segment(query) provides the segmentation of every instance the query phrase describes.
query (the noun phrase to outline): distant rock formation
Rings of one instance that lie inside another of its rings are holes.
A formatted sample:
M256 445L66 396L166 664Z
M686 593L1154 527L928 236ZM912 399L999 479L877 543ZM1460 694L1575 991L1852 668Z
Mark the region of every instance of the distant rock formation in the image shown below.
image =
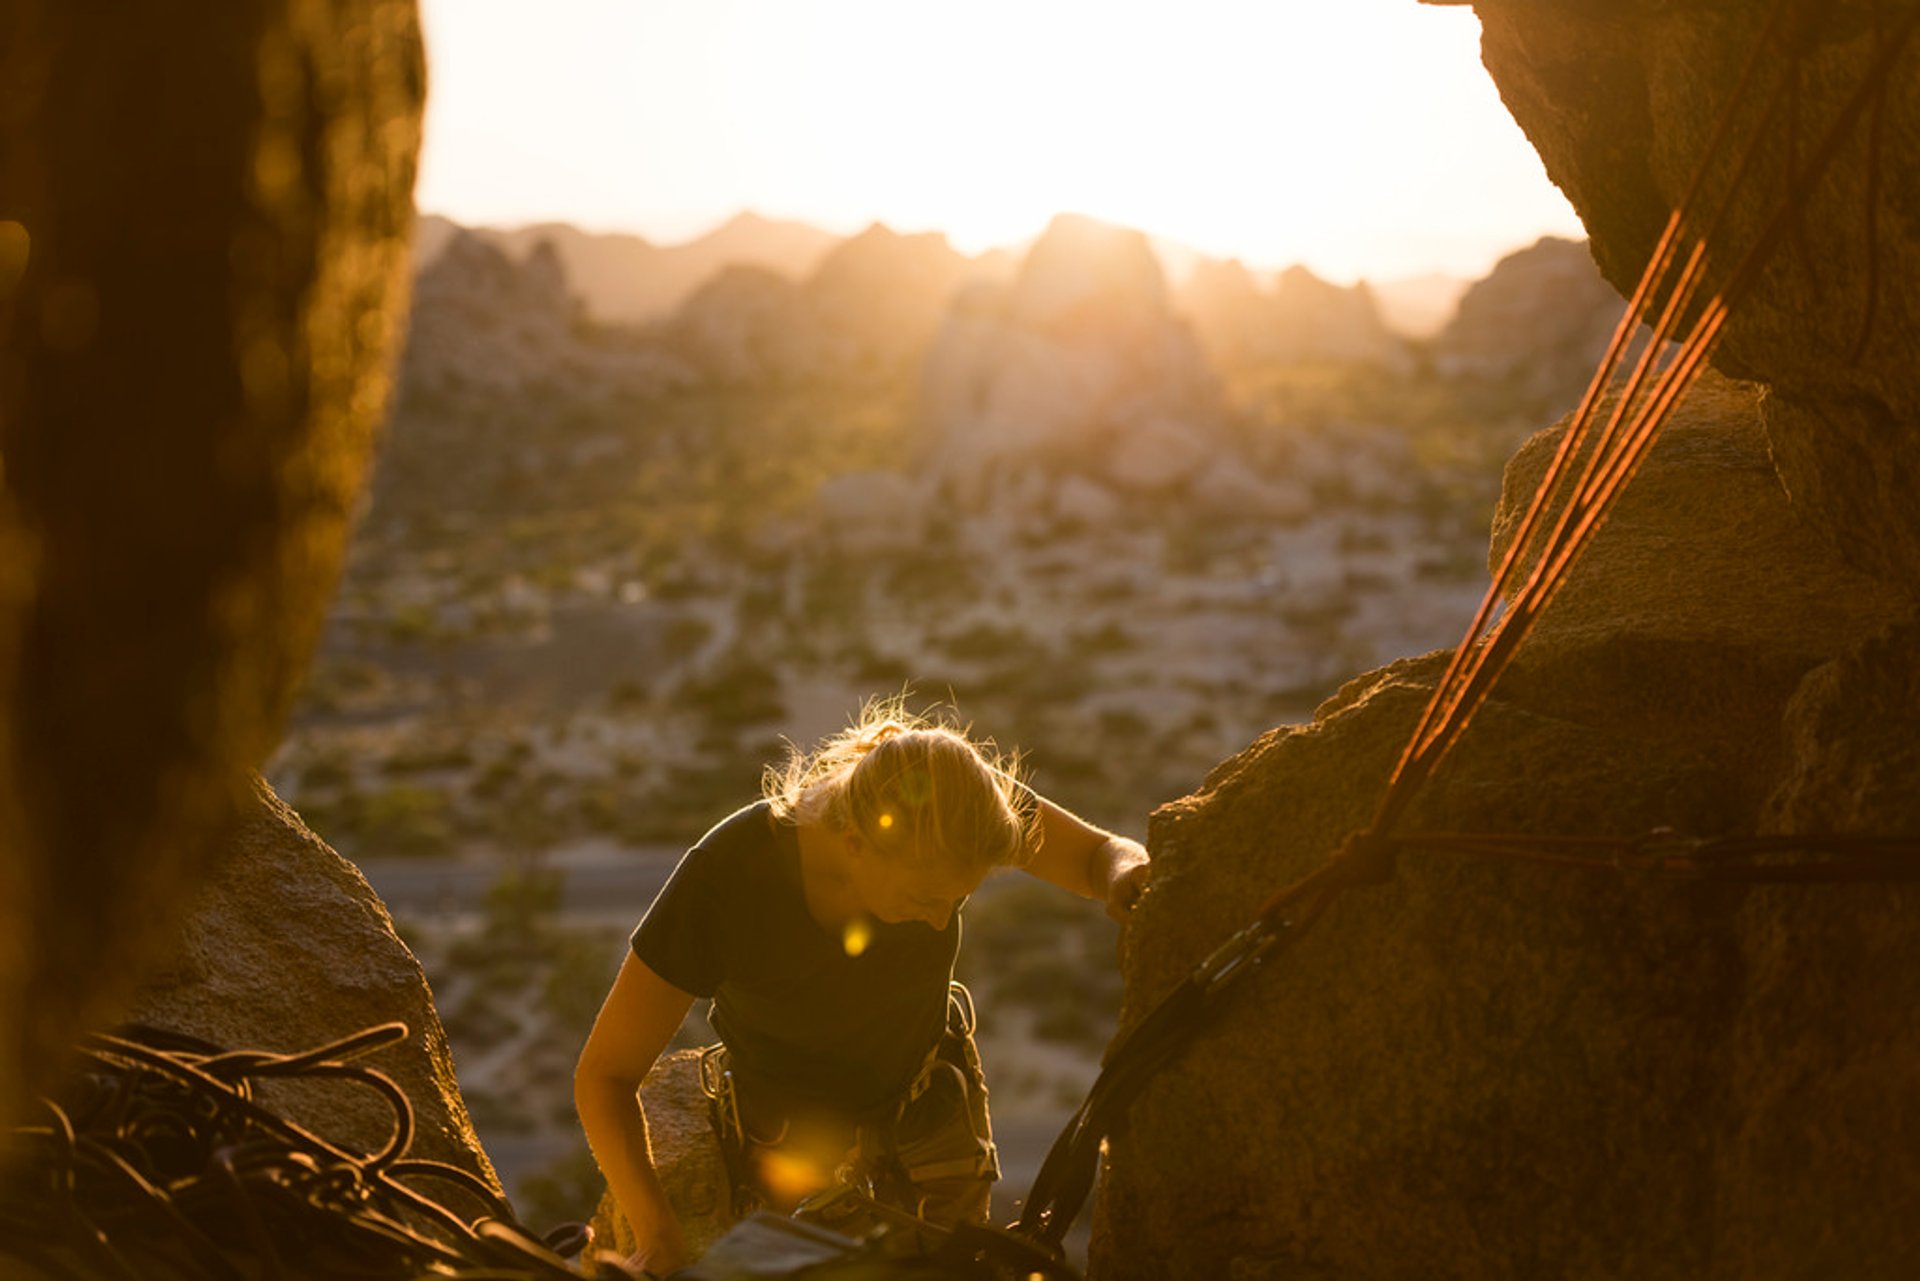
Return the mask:
M780 382L806 363L805 346L809 338L803 323L800 289L788 278L767 268L737 264L723 268L701 285L674 313L659 331L667 346L684 360L693 381L735 384L766 384Z
M694 380L727 384L773 384L796 380L858 380L878 374L908 372L922 358L957 288L978 271L938 233L903 236L877 224L833 248L801 283L766 268L738 265L724 269L700 286L655 332L688 366Z
M1363 283L1349 288L1329 283L1297 264L1281 273L1270 289L1264 289L1239 261L1201 261L1178 294L1177 309L1190 320L1215 365L1225 371L1262 367L1322 364L1402 366L1408 361L1404 343L1387 328L1370 288Z
M1540 416L1556 416L1575 408L1624 311L1624 301L1600 274L1585 243L1550 236L1502 258L1487 277L1471 285L1460 299L1456 314L1431 344L1434 370L1443 377L1478 380L1498 385Z
M803 292L824 349L820 361L828 367L845 367L864 361L883 365L923 358L957 290L968 280L993 278L1001 268L996 261L976 262L955 251L941 233L899 234L877 223L832 249L803 285Z
M192 1035L227 1049L298 1053L396 1019L410 1027L409 1040L351 1061L390 1075L412 1102L414 1127L408 1156L457 1165L500 1192L498 1179L471 1126L425 974L395 932L387 911L360 873L312 832L261 782L231 840L227 856L205 888L168 956L146 974L127 1017L134 1022ZM333 1081L295 1078L254 1082L259 1101L314 1133L363 1153L380 1152L393 1135L394 1113L383 1097ZM422 1188L438 1200L447 1190Z
M558 249L543 240L521 261L480 235L460 229L415 282L412 317L401 374L402 412L426 408L547 409L556 396L600 398L653 395L691 379L691 371L671 352L628 335L598 329L586 318Z
M598 323L632 325L650 322L670 314L716 273L730 266L760 267L796 279L813 271L841 237L804 223L766 218L744 211L708 233L681 244L659 245L632 234L589 232L565 223L545 223L511 229L471 228L467 231L522 261L542 243L554 246L588 315ZM416 242L415 271L427 272L460 228L444 218L423 217Z
M0 50L0 224L9 224L0 279L0 566L0 692L8 709L0 742L0 1129L52 1082L80 1028L114 1020L138 979L168 944L187 903L231 847L221 837L246 798L242 781L275 744L332 597L404 314L407 242L425 75L414 4L403 0L270 0L207 9L186 22L172 7L129 7L106 21L86 6L30 0L10 6Z
M1164 277L1143 235L1076 216L1061 216L1034 245L1010 286L979 285L958 298L928 357L923 387L922 430L927 471L966 496L980 496L1009 471L1038 469L1057 475L1081 472L1124 489L1156 489L1183 480L1200 466L1219 432L1220 390L1191 330L1173 314Z

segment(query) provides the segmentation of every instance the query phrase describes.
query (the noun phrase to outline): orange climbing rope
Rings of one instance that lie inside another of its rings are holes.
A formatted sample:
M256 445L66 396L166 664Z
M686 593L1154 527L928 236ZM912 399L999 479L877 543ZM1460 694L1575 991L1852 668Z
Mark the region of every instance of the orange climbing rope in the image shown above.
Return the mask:
M1920 25L1920 3L1889 25L1876 22L1877 49L1860 83L1830 124L1804 170L1790 162L1786 193L1753 242L1702 300L1714 267L1711 251L1777 115L1793 98L1797 63L1828 16L1821 0L1777 0L1684 195L1665 227L1617 330L1464 636L1391 773L1372 824L1350 836L1322 868L1270 895L1249 924L1227 940L1113 1046L1097 1082L1046 1158L1014 1231L1057 1247L1091 1187L1101 1142L1145 1084L1215 1010L1231 985L1304 935L1346 887L1390 880L1398 853L1410 849L1700 880L1763 884L1920 880L1920 836L1749 837L1694 841L1663 830L1635 839L1459 834L1393 835L1412 800L1451 750L1638 470L1679 400L1700 374L1734 307L1750 293L1783 237L1797 232L1806 200L1870 104L1876 132L1891 70ZM1784 56L1759 116L1751 120L1711 214L1702 217L1707 188L1771 50ZM1643 346L1623 384L1612 386L1637 341ZM1658 308L1644 336L1635 331Z

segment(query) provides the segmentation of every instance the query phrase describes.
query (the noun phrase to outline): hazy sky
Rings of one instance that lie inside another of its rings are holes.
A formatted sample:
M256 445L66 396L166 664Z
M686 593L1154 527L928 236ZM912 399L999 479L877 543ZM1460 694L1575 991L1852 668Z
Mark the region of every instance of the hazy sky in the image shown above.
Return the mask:
M967 252L1031 237L1059 210L1087 213L1265 268L1302 262L1330 279L1385 278L1436 269L1477 276L1502 253L1545 233L1584 234L1504 108L1478 59L1478 22L1469 9L1380 0L618 0L423 0L432 78L419 205L465 222L505 225L553 219L670 242L694 236L743 208L851 233L878 219L901 231L940 229Z

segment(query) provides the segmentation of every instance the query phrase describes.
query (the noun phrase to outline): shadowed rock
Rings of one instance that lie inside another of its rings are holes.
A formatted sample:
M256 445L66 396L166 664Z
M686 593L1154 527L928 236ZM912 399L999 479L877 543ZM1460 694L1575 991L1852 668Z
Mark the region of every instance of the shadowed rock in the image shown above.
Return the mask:
M737 1221L732 1209L730 1185L721 1150L709 1120L709 1103L700 1085L699 1066L700 1051L689 1049L666 1054L650 1071L641 1089L651 1159L682 1229L690 1253L697 1258ZM603 1197L593 1221L596 1242L624 1258L638 1248L633 1230L608 1193Z
M7 269L0 272L0 566L0 692L8 706L0 763L0 1112L11 1120L27 1095L46 1088L80 1027L111 1020L143 971L165 948L187 902L218 861L248 774L273 745L327 607L384 395L388 362L402 320L408 231L424 74L414 6L406 0L248 0L186 15L173 6L96 6L24 0L0 15L0 212Z
M206 884L168 955L147 972L127 1019L193 1035L225 1048L296 1054L395 1019L408 1024L410 1039L351 1061L392 1076L412 1103L414 1128L408 1156L458 1165L500 1191L492 1166L479 1145L457 1086L445 1035L420 965L395 933L390 915L361 874L322 841L262 781L233 834L228 855ZM256 1092L263 1104L328 1139L367 1153L380 1151L393 1132L394 1114L385 1099L358 1085L298 1078L257 1082ZM422 1189L438 1198L445 1190L436 1185Z
M1920 78L1914 71L1920 50L1908 47L1877 105L1862 114L1749 300L1734 317L1717 361L1730 372L1772 384L1767 426L1776 464L1795 501L1857 565L1909 584L1920 582L1920 369L1911 358L1920 343ZM1631 292L1672 208L1688 187L1773 5L1655 0L1597 6L1560 0L1478 0L1483 56L1506 104L1587 226L1600 269L1623 295ZM1787 7L1810 19L1796 59L1783 59L1776 47L1761 65L1761 85L1790 85L1758 148L1747 196L1735 202L1717 241L1720 278L1743 254L1815 151L1903 8L1859 0ZM1752 108L1736 118L1744 131L1758 112Z
M1748 981L1752 912L1806 890L1738 892L1637 877L1407 855L1392 885L1348 893L1301 946L1237 994L1223 1020L1147 1092L1113 1146L1091 1259L1098 1276L1708 1276L1727 1242L1813 1230L1844 1203L1909 1256L1917 1244L1897 1196L1831 1168L1829 1186L1767 1200L1769 1223L1736 1223L1722 1206L1747 1122L1738 1045L1770 997ZM1663 825L1712 834L1747 824L1786 767L1774 728L1802 675L1903 612L1902 598L1842 566L1796 522L1766 462L1752 388L1709 382L1685 409L1404 829L1631 835ZM1342 837L1369 820L1388 772L1446 659L1437 653L1354 680L1307 725L1274 731L1154 819L1155 885L1129 932L1127 1019L1137 1017L1276 888L1319 866ZM1534 440L1512 464L1497 533L1510 528L1556 442ZM1793 1122L1817 1131L1857 1098Z

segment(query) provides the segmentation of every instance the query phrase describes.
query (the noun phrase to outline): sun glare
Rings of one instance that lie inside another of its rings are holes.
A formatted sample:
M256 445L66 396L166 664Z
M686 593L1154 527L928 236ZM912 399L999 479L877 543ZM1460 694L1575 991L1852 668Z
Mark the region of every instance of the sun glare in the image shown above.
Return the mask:
M1335 278L1423 269L1464 253L1483 259L1547 229L1578 234L1578 224L1513 125L1478 61L1478 22L1467 8L1431 8L1411 1L1191 0L1186 5L1120 6L1088 0L979 0L965 7L868 0L713 0L697 7L579 0L543 7L538 25L507 0L426 0L434 86L421 204L475 222L561 217L594 227L629 226L665 239L696 233L743 207L849 232L877 219L904 231L939 229L969 252L1027 239L1059 211L1076 210L1181 242L1204 252L1276 267L1300 260Z

